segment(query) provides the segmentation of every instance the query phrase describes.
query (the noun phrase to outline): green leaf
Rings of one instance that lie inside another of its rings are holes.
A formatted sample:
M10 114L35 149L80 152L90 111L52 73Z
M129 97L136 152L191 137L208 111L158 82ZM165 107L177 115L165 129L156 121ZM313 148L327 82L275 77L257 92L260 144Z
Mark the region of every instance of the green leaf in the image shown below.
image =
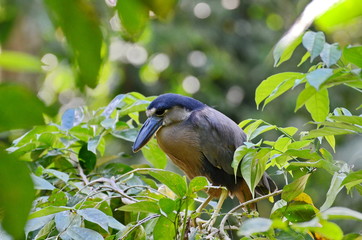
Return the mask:
M293 199L303 192L307 182L310 175L311 174L307 174L295 180L291 183L285 186L284 186L282 194L282 199L288 202L292 201Z
M209 184L208 180L205 177L201 176L197 176L192 179L189 184L189 188L191 192L197 192L206 188Z
M142 148L141 150L146 160L148 161L156 168L164 169L166 167L167 163L167 159L166 155L160 148L157 143L156 139L153 139L148 142L147 146Z
M58 231L59 232L63 232L68 228L71 226L75 226L80 227L83 221L82 222L81 216L76 213L73 211L63 211L55 214L55 218L54 218L56 226L56 228Z
M125 0L118 0L116 7L118 11L118 15L122 26L124 31L125 37L130 40L135 41L139 39L145 28L148 22L149 18L149 10L141 0L135 0L131 1Z
M310 162L290 162L289 165L291 166L308 167L322 168L329 172L329 173L334 174L335 171L338 171L339 168L337 166L333 165L333 163L329 161L322 159L321 160Z
M318 234L327 239L340 240L343 238L343 232L338 225L332 222L329 222L321 220L318 225L319 226L313 227L309 227L308 229Z
M325 36L323 32L315 32L309 31L304 34L302 42L303 46L310 52L311 56L311 62L313 61L315 57L319 56L323 49L325 41Z
M71 209L73 208L61 206L49 206L37 211L30 214L28 218L29 219L31 219L46 216L52 214L58 213L64 211L66 211Z
M344 47L343 53L343 57L348 61L352 63L360 68L362 68L362 46L356 46L354 47L350 46L345 48Z
M50 13L55 24L56 25L60 26L67 40L67 41L73 52L73 56L77 65L78 75L77 82L80 87L88 86L91 88L95 88L98 83L98 77L102 61L101 57L102 35L99 25L100 25L95 9L92 4L85 0L63 0L61 1L45 0L45 3Z
M317 210L313 205L305 202L299 201L293 201L286 206L278 210L279 211L274 214L277 215L275 216L280 215L284 217L288 220L293 223L306 222L312 220L315 216L318 211Z
M343 180L342 185L346 186L347 190L350 191L352 187L356 186L357 185L362 183L362 170L360 170L358 171L349 173L347 177Z
M95 208L84 208L86 209L77 210L77 213L82 216L85 220L98 224L101 227L106 231L108 232L108 217L106 214L99 210Z
M301 60L297 66L298 67L302 65L310 56L310 52L307 51L304 55Z
M31 92L27 89L21 86L6 84L0 84L0 132L15 129L31 128L35 125L40 125L44 123L43 114L46 110L44 104Z
M325 43L322 51L320 54L321 58L328 68L329 67L337 63L337 62L340 58L342 54L342 52L340 49L338 44L337 43L331 44Z
M298 110L312 97L316 94L317 90L313 87L308 85L308 86L306 85L305 89L299 94L297 99L296 106L294 111L296 112Z
M94 169L96 165L97 157L94 153L88 150L87 144L83 144L83 145L79 151L78 155L78 159L81 166L85 173L86 174L90 173Z
M251 150L245 145L240 145L235 151L233 157L233 161L231 165L233 167L234 171L234 176L236 177L239 170L239 165L242 160L246 154L250 151L254 151L255 150Z
M302 41L302 36L299 36L291 42L279 41L274 48L273 52L274 62L274 67L277 67L282 63L290 59L293 53L296 48Z
M54 220L52 220L48 222L44 227L40 229L40 231L36 234L35 239L46 239L53 230L55 225L55 224Z
M337 121L347 123L358 125L361 125L362 127L362 117L360 116L333 116L329 117L329 118L335 121Z
M305 104L306 108L311 115L313 120L317 122L322 122L325 120L329 113L329 98L328 91L329 90L325 89L317 92L308 100L307 100Z
M177 195L180 197L184 197L187 191L187 187L185 179L179 175L175 173L169 171L152 169L149 173L152 177L156 178L159 181L164 184L169 188Z
M118 138L123 139L127 141L134 142L138 134L139 130L135 128L129 128L131 129L127 129L118 131L119 130L113 131L111 133L112 135Z
M59 189L54 189L48 199L47 204L50 206L66 206L68 201L68 197L67 196L64 192Z
M321 213L324 218L329 219L347 219L358 220L362 221L362 213L356 211L348 208L342 207L333 207L321 212Z
M76 227L72 226L73 227L68 228L65 233L70 236L73 240L101 240L105 239L102 237L102 235L95 231L90 229L80 227Z
M241 226L238 232L239 235L249 236L255 233L259 233L268 231L271 227L273 222L269 219L263 218L257 217L259 218L254 218L246 220Z
M153 237L154 239L167 240L175 239L175 226L173 222L172 222L167 218L163 216L160 216L153 230Z
M136 212L155 213L159 213L160 208L156 202L145 201L141 201L139 202L138 202L122 206L116 210L130 212Z
M142 2L148 6L152 12L153 12L159 17L162 19L167 19L172 13L178 1L176 0L170 0L166 1L160 0L142 0Z
M343 129L331 127L324 127L322 128L310 131L308 134L309 135L304 136L303 139L309 139L326 136L335 135L337 135L352 134L356 132L347 129Z
M92 153L97 154L97 148L101 140L101 136L99 135L97 136L96 136L88 140L87 149L89 151L94 152Z
M48 174L54 176L63 181L66 183L67 183L69 179L69 175L66 173L52 169L44 169L43 172L43 174Z
M345 178L347 174L341 171L342 172L335 172L331 181L329 189L326 195L326 199L322 206L320 207L320 211L324 211L331 207L334 201L337 196L337 194L341 191L343 187L342 182Z
M33 188L33 183L29 174L29 169L25 162L20 162L12 156L0 150L0 196L1 222L3 228L16 239L23 239L24 227L29 213L32 206L32 201L34 200L35 192Z
M2 51L0 54L0 67L7 70L14 71L25 72L23 71L30 72L41 72L41 60L31 55L25 53L12 51Z
M291 72L283 72L285 73L281 73L273 75L269 77L260 84L259 85L256 90L255 97L255 101L258 108L260 103L270 96L273 92L273 91L277 91L274 93L279 95L283 93L285 87L278 91L278 86L284 82L293 82L298 79L304 78L304 74L303 73ZM286 87L289 87L289 84L287 84Z
M319 90L321 85L328 80L328 78L332 76L333 74L333 69L325 68L321 68L323 69L317 69L311 72L306 75L306 78L309 84L314 87L317 91Z
M176 208L176 202L174 200L167 198L161 198L159 201L159 206L163 213L166 213L168 215L172 213L173 213L173 212Z
M43 227L55 217L52 215L48 215L46 216L40 217L32 219L29 220L26 224L25 231L26 235L27 235L31 232L39 229Z

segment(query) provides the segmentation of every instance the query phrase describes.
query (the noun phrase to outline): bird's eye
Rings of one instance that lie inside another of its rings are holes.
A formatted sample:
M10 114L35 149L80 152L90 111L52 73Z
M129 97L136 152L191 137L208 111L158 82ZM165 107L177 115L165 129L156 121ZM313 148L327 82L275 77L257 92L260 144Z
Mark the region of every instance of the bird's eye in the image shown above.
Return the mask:
M157 109L155 112L155 113L157 116L161 116L165 114L166 110L165 112L165 109Z

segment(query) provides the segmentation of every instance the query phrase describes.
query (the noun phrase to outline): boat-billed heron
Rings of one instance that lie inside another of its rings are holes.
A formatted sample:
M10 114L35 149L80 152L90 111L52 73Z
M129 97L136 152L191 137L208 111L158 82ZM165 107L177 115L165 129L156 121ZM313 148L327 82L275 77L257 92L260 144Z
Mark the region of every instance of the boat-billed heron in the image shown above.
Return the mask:
M245 181L239 172L236 178L231 164L233 160L234 151L246 141L246 135L240 127L232 120L220 112L193 98L169 93L158 96L148 107L146 113L148 118L140 130L133 146L133 151L136 152L141 148L156 134L156 138L160 147L179 168L191 179L197 176L205 176L214 186L223 186L227 188L231 196L236 196L241 203L252 199L252 195ZM265 173L256 190L263 189L267 191L266 193L276 190L276 185ZM219 203L224 201L227 196L221 189L209 189L208 194L212 197L220 197Z

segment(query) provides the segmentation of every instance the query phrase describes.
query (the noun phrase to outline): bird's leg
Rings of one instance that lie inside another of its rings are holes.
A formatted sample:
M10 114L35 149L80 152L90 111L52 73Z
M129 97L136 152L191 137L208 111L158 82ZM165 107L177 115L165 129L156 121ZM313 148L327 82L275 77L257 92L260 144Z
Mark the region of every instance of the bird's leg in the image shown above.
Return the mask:
M208 222L207 222L205 226L206 226L208 231L212 231L211 230L218 216L224 202L228 195L228 190L224 188L221 188L221 194L218 202L216 208L215 208L213 213L211 217Z
M207 199L201 204L200 205L195 211L193 214L195 217L193 220L193 222L192 222L194 226L197 226L198 225L196 220L197 218L205 207L208 205L211 200L212 200L213 196L209 195Z

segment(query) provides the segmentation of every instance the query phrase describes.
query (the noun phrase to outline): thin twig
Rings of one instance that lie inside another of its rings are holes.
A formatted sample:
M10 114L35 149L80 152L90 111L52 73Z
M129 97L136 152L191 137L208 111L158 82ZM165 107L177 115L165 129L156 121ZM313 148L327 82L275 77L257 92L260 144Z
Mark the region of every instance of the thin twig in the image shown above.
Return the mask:
M221 235L223 239L230 239L225 232L225 224L229 216L236 211L243 208L248 205L258 202L261 200L281 194L283 190L280 190L276 191L267 195L266 195L244 202L230 210L223 218L220 224L220 235Z
M83 170L81 166L80 167L80 163L78 166L79 174L80 175L82 179L85 184L85 185L89 185L89 180L88 180L86 175L85 175Z
M150 220L161 216L161 214L155 214L151 215L137 222L137 224L136 224L131 228L124 234L123 235L119 240L122 240L126 238L129 233L130 233L136 228L146 222Z

